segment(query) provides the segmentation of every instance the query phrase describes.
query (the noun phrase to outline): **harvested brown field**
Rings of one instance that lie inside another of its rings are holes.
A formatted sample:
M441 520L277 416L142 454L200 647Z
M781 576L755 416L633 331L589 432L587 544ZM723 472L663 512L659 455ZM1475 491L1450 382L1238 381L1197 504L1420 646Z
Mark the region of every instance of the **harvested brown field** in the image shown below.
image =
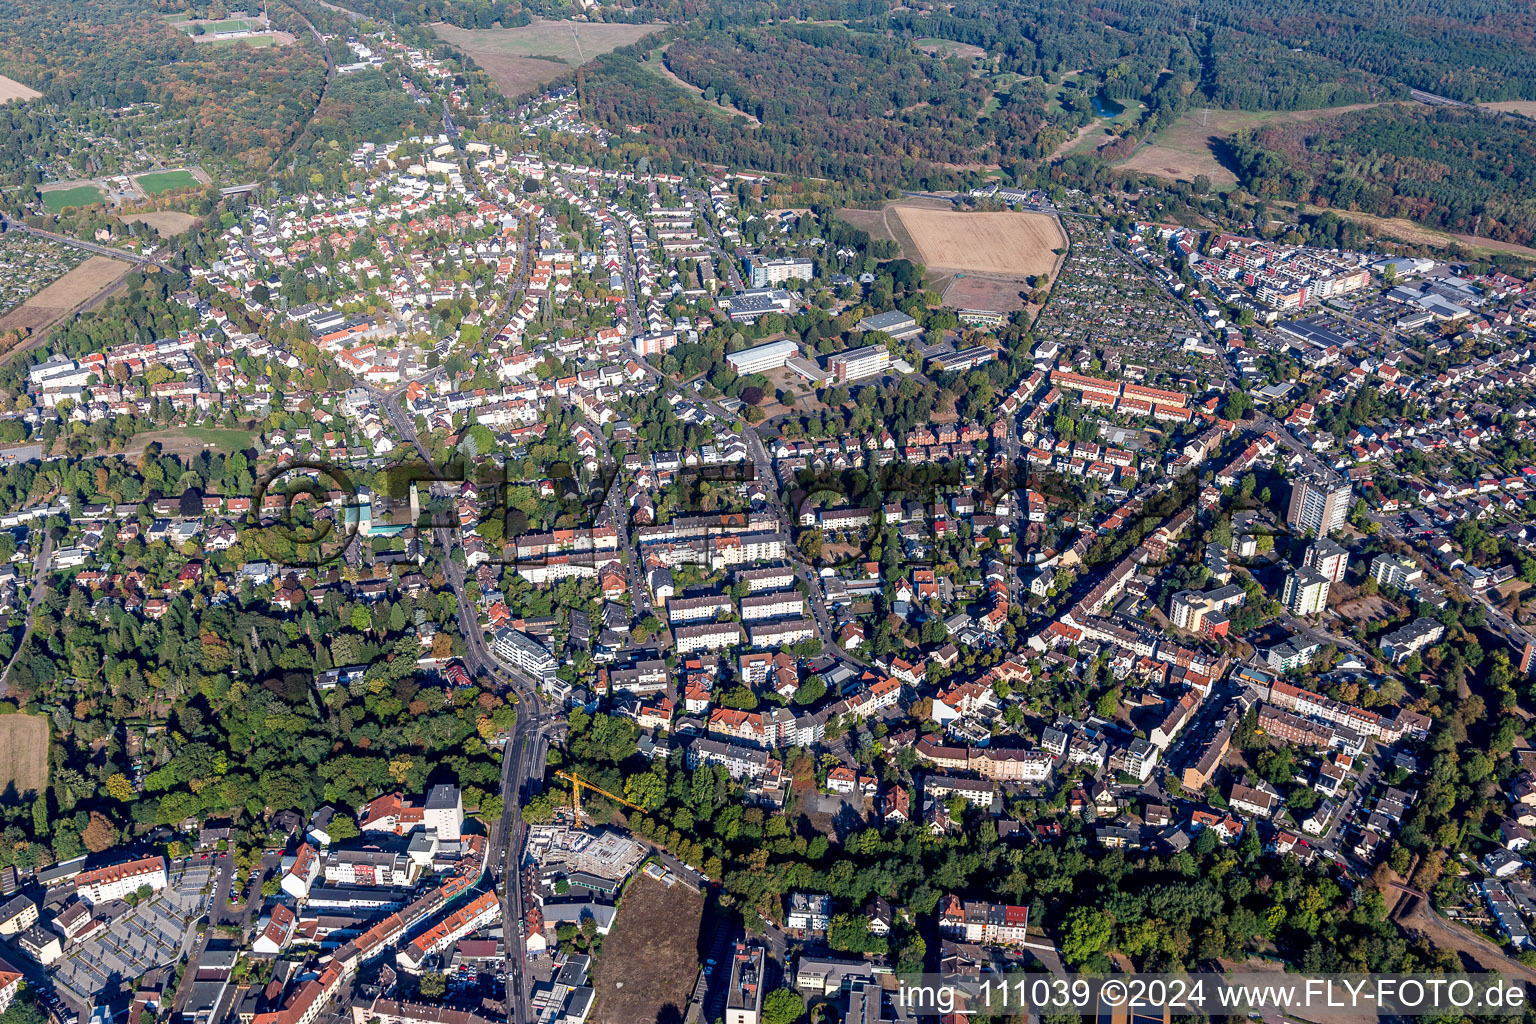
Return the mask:
M1056 218L1046 214L1010 212L977 212L945 211L899 205L892 208L913 240L926 267L960 272L1016 276L1049 275L1058 259L1054 249L1065 249L1067 240Z
M0 319L0 332L16 329L35 331L50 324L120 280L130 269L129 263L102 256L94 256L31 297Z
M1532 118L1536 118L1536 101L1523 100L1503 101L1486 103L1481 105L1488 109L1518 114Z
M50 309L70 309L87 300L125 275L130 268L130 263L102 256L94 256L31 297L22 305Z
M1477 236L1442 231L1402 218L1387 218L1365 213L1334 208L1332 212L1343 218L1363 224L1378 233L1394 237L1408 243L1447 248L1453 245L1459 245L1473 251L1494 252L1507 252L1536 257L1536 248ZM1299 204L1298 209L1302 212L1321 213L1321 208L1306 204Z
M1268 124L1302 122L1334 116L1380 105L1370 103L1300 111L1242 111L1203 109L1188 112L1167 128L1155 133L1150 140L1117 167L1175 180L1192 181L1202 173L1216 185L1236 184L1236 176L1218 159L1228 137L1240 129L1255 128Z
M601 54L632 43L664 27L660 24L589 23L536 19L526 26L469 30L443 23L431 26L437 35L473 59L486 71L506 95L515 97L533 90Z
M46 719L38 716L17 713L0 716L0 799L25 796L41 792L46 788L48 779L48 724Z
M15 100L24 101L39 98L42 94L28 86L0 74L0 104Z
M699 933L704 905L703 897L679 883L669 888L643 874L637 874L622 896L612 933L603 940L602 956L597 957L593 980L595 1024L647 1024L654 1021L682 1021L699 971Z
M200 219L191 214L178 211L158 211L152 212L126 214L118 218L124 222L144 222L163 236L170 236L182 234L198 223Z

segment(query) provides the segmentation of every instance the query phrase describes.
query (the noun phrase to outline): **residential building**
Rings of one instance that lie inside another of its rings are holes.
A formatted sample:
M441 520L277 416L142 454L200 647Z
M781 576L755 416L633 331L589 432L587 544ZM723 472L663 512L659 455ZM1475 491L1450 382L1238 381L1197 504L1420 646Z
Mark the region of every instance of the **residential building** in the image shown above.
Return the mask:
M800 892L792 892L788 898L786 921L786 928L803 932L820 934L825 932L829 926L832 908L832 901L830 896Z
M1328 484L1304 477L1294 480L1286 520L1290 527L1297 532L1311 531L1320 537L1340 529L1345 525L1351 505L1351 489L1348 483Z
M1028 907L977 901L963 901L957 896L947 895L941 901L938 913L938 927L941 935L959 941L983 945L1019 947L1025 943L1028 920Z
M1326 609L1330 585L1329 579L1319 571L1310 567L1304 566L1287 574L1281 602L1293 613L1299 616L1318 615Z
M729 984L727 990L725 1024L760 1024L764 995L764 981L765 951L762 946L738 941L732 953Z
M808 282L816 276L812 260L800 258L766 258L754 255L744 261L748 276L748 282L752 288L763 288L793 280Z
M1304 556L1304 565L1315 569L1335 585L1343 582L1348 563L1348 550L1328 536L1322 536L1309 545Z
M94 905L122 899L144 887L156 892L166 887L167 881L165 861L163 857L156 856L121 863L81 873L76 880L76 893Z

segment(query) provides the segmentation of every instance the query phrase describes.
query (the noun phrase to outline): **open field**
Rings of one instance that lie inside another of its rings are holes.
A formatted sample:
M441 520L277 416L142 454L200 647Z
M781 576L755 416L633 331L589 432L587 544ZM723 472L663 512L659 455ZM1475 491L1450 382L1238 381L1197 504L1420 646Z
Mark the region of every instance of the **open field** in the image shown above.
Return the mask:
M41 93L21 83L0 74L0 104L15 100L25 101L41 97Z
M101 256L93 256L84 263L70 271L0 318L0 334L16 329L32 338L11 349L7 354L12 354L33 346L42 340L44 330L65 317L79 306L114 286L129 270L129 263Z
M199 39L200 44L212 47L228 47L244 45L256 48L264 48L279 45L290 45L294 40L290 33L271 33L239 37L233 37L218 39Z
M954 277L942 292L943 305L956 309L974 309L1010 312L1024 308L1026 303L1023 297L1029 290L1026 283L1019 280L968 275Z
M1503 101L1486 103L1481 105L1488 109L1519 114L1526 117L1536 118L1536 101L1523 100Z
M177 189L197 186L198 181L190 171L182 169L148 173L134 179L139 188L149 195L157 194Z
M49 190L42 193L42 200L45 207L49 212L56 213L70 207L93 205L102 202L104 197L102 191L94 185L79 185L73 187Z
M957 56L968 59L974 59L986 56L986 52L982 47L934 37L923 37L914 40L912 45L918 50L931 54L942 54L946 56Z
M1338 107L1298 111L1239 111L1204 109L1189 111L1167 128L1156 132L1148 143L1138 148L1132 156L1117 165L1121 168L1177 180L1192 181L1198 175L1205 175L1216 185L1236 184L1236 176L1220 161L1226 138L1241 129L1276 123L1305 122L1369 108L1380 104L1357 104Z
M46 718L18 713L0 716L0 795L22 796L39 793L46 788L48 777L48 724Z
M704 898L679 883L671 888L638 873L623 893L613 932L605 938L601 956L597 959L593 979L595 1024L646 1024L653 1021L681 1021L690 999L691 989L698 972L698 945Z
M122 215L119 219L127 223L143 222L164 236L177 235L183 233L199 222L199 218L188 213L177 211L157 211Z
M1332 209L1339 217L1363 224L1378 232L1398 238L1407 243L1441 247L1459 245L1471 251L1488 253L1507 252L1536 257L1536 248L1470 235L1442 231L1402 218L1386 218L1360 212ZM1305 213L1322 213L1322 208L1304 204L1297 204L1298 211Z
M127 458L136 460L148 444L153 442L160 443L163 453L187 456L198 454L206 448L226 455L251 448L254 441L253 432L233 428L213 428L197 426L146 432L135 436L122 454Z
M1021 276L1049 274L1058 258L1053 249L1066 248L1067 240L1055 218L1045 214L1009 212L953 212L898 205L893 208L928 267L962 272Z
M439 36L475 60L508 96L517 96L553 79L598 55L634 42L664 26L657 24L583 23L539 19L523 27L469 30L442 23L431 26Z
M941 293L946 305L957 308L987 309L1008 312L1026 307L1019 293L1028 291L1027 276L1044 276L1053 279L1064 257L1052 251L1059 248L1064 252L1068 242L1054 218L1041 214L1005 212L964 212L955 210L949 203L936 200L912 200L894 204L879 210L839 209L837 217L877 238L896 242L907 259L926 265L930 286Z

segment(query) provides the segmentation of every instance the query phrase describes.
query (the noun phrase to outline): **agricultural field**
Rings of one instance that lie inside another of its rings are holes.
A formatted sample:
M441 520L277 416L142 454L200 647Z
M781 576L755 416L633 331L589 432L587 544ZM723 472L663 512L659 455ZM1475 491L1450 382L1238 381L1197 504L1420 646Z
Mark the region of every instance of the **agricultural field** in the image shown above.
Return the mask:
M200 183L189 170L182 169L149 173L138 176L135 181L139 188L149 196L181 188L194 187Z
M41 792L46 788L48 779L48 722L44 717L19 714L0 715L0 796L23 797Z
M72 187L53 189L42 192L42 200L45 207L50 213L57 213L69 207L86 206L101 203L104 197L102 190L93 185L78 185Z
M60 319L80 304L89 300L124 277L131 266L126 262L102 256L93 256L29 298L0 318L0 333L12 330L37 331Z
M468 30L441 22L433 26L438 36L475 60L491 77L506 96L517 96L564 74L598 55L634 42L665 26L658 24L583 23L549 20L536 20L527 25L509 28Z
M1536 101L1526 100L1491 102L1481 105L1487 109L1517 114L1530 118L1536 119Z
M900 246L904 257L927 268L930 285L942 294L945 304L955 308L986 309L1006 312L1026 308L1023 294L1030 291L1027 278L1035 275L1053 279L1063 259L1067 240L1055 218L1042 214L1005 212L961 212L944 202L917 200L893 204L879 210L843 209L837 217L869 233L872 238L894 241Z
M1358 104L1347 106L1297 111L1246 111L1207 109L1191 110L1167 128L1157 132L1117 167L1174 180L1191 181L1204 174L1216 186L1234 185L1238 179L1222 160L1227 138L1239 130L1272 124L1306 122L1371 107L1379 104Z
M86 256L81 251L50 240L18 232L0 233L0 317L79 265Z
M602 955L596 961L593 979L595 997L594 1024L616 1024L683 1019L698 970L698 941L704 898L681 884L670 887L638 873L623 894L612 934L604 938Z
M897 204L893 209L916 246L924 264L931 269L976 273L1027 276L1049 274L1060 257L1054 250L1066 247L1066 240L1055 217L1037 213L944 211Z
M41 93L21 83L0 74L0 105L14 100L25 101L41 97Z

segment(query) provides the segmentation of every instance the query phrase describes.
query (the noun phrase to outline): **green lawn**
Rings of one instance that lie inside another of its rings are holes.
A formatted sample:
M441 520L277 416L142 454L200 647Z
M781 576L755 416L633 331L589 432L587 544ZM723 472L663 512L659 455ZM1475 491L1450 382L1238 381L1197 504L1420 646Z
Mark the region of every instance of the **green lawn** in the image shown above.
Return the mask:
M216 22L203 23L201 26L206 34L211 35L221 32L244 30L256 31L262 28L261 22L254 19L227 19ZM185 26L186 30L190 31L190 26Z
M245 45L255 48L271 47L276 45L276 38L269 35L254 35L245 37L218 39L208 39L200 44L206 46L219 48L240 45Z
M103 193L97 187L90 185L82 185L71 188L52 190L42 194L44 206L49 212L57 213L66 208L96 204L103 201Z
M195 187L198 183L195 177L188 170L172 170L141 175L135 179L138 186L148 194L157 194L180 188Z
M226 453L245 450L251 446L253 438L252 432L235 428L226 428L191 426L182 430L187 436L206 444L212 444L216 450Z

